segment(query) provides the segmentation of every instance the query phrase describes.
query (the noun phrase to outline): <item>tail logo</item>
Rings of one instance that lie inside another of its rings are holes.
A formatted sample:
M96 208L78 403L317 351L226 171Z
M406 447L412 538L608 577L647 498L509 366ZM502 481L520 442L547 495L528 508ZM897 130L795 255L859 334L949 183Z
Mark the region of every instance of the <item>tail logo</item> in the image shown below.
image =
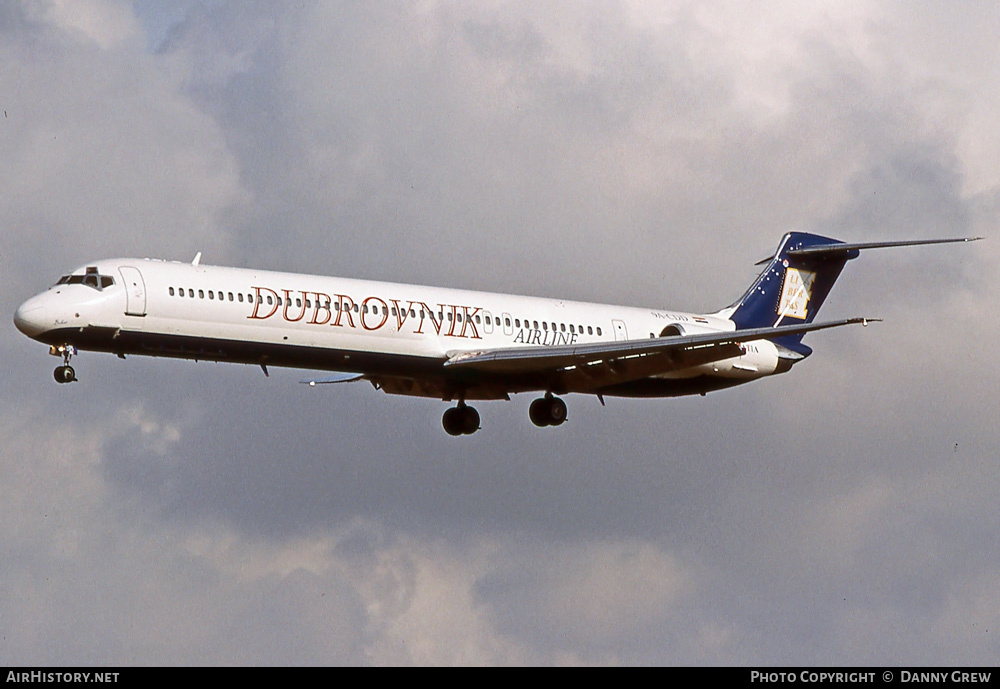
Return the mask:
M785 273L778 311L780 317L790 317L805 320L807 316L807 308L816 274L815 272L807 271L794 268L788 268Z

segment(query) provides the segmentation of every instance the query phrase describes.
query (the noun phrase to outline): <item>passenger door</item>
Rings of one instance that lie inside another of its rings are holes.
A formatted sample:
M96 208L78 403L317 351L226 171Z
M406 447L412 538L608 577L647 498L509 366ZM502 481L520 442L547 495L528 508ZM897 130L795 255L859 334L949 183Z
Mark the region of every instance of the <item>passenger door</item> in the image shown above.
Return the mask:
M146 292L143 278L140 272L137 268L129 266L121 266L119 269L123 279L125 288L127 301L125 314L131 316L146 316Z
M624 321L616 319L612 321L615 339L616 341L628 339L627 330Z

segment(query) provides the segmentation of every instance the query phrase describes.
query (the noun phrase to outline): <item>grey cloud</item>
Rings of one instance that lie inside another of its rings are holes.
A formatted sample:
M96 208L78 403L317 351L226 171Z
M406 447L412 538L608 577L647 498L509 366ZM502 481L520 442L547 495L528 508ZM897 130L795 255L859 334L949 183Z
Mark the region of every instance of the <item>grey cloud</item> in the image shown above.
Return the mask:
M8 327L0 343L6 361L0 478L10 492L0 536L0 616L13 622L2 654L22 663L689 663L847 664L990 662L999 597L992 565L995 370L986 344L996 329L994 250L989 241L970 246L874 252L849 265L823 314L885 316L884 324L809 336L817 354L785 376L704 398L642 401L570 398L570 421L558 431L534 429L526 419L527 398L481 405L483 433L457 442L440 431L440 402L389 397L362 384L315 391L297 383L301 373L207 364L81 354L78 385L55 386L45 350ZM965 54L915 54L914 35L951 46L932 9L786 7L756 22L717 6L590 3L566 18L558 4L306 5L191 3L166 18L135 5L150 34L106 47L67 37L52 22L16 3L0 9L0 79L8 86L0 132L5 310L93 256L134 253L186 259L199 248L214 262L694 309L717 309L738 296L786 229L814 230L851 240L991 233L998 197L970 115L987 95L994 42L981 40L994 15L963 20L985 73L969 75ZM96 619L108 632L99 639L87 633Z

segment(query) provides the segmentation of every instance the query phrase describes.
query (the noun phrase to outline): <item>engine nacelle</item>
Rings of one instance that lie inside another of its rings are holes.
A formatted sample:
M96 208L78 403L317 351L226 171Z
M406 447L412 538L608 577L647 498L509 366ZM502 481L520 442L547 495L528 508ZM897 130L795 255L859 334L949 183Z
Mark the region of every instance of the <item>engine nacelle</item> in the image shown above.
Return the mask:
M711 370L712 374L724 377L750 379L769 375L779 372L779 354L776 345L768 340L755 340L742 345L743 352L741 356L722 360L705 365L707 369Z
M700 365L693 369L700 373L730 378L749 379L770 375L778 371L780 363L778 347L768 340L756 340L742 345L743 355ZM692 323L678 323L674 322L661 329L660 337L688 336L707 333L719 333L718 328Z
M720 331L720 328L692 323L682 323L674 322L663 328L659 334L660 337L686 336L709 333L716 333Z

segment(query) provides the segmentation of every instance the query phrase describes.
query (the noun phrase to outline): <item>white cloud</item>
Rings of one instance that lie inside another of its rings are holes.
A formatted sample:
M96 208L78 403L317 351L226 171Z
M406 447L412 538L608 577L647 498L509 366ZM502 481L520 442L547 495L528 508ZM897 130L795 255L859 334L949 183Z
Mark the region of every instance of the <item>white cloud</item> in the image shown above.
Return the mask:
M21 246L20 254L29 253L31 242L42 238L50 248L47 256L66 266L97 256L140 254L175 258L201 248L218 256L229 246L228 216L247 198L240 184L238 167L213 119L193 105L183 91L183 79L171 62L147 55L134 45L64 44L50 25L34 26L0 46L0 77L6 85L0 134L5 164L0 170L0 180L7 192L0 203L11 246ZM73 21L113 28L114 22L90 21L84 7L53 5L53 11L66 12Z
M75 38L92 42L104 51L137 42L142 32L131 10L131 4L125 0L44 0L39 3L25 3L29 11L40 12L43 19Z

